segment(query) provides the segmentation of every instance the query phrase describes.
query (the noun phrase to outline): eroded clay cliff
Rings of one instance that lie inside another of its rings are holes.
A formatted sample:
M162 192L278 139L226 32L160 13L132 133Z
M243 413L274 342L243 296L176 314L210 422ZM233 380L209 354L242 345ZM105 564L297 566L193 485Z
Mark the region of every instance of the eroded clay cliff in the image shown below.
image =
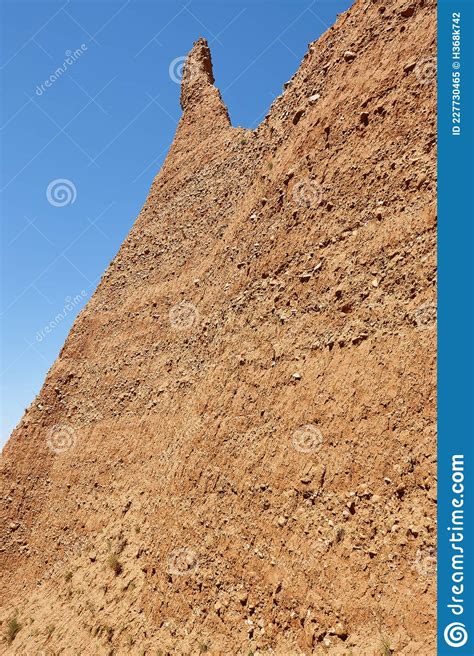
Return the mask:
M256 131L233 127L213 77L210 53L205 40L196 42L185 67L181 96L183 114L170 152L130 233L73 328L42 389L8 442L3 455L1 577L3 595L1 654L239 654L296 654L432 656L435 652L435 336L435 83L431 71L435 54L435 5L433 0L359 0L308 51L298 71Z

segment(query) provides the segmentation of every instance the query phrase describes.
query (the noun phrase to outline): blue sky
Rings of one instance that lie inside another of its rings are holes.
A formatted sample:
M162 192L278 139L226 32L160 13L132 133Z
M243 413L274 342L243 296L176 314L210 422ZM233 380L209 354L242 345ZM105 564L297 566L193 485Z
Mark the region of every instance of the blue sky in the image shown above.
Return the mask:
M2 380L2 445L40 389L46 374L57 356L75 317L93 293L102 274L132 226L171 143L180 115L178 84L169 64L186 54L200 35L208 39L212 52L216 82L229 109L233 125L253 128L258 125L284 84L295 72L310 43L335 22L336 15L350 7L351 0L246 2L230 1L143 2L136 0L32 2L2 1L1 68L2 101L1 128L2 147L1 200L2 221L1 316L2 340L1 376Z

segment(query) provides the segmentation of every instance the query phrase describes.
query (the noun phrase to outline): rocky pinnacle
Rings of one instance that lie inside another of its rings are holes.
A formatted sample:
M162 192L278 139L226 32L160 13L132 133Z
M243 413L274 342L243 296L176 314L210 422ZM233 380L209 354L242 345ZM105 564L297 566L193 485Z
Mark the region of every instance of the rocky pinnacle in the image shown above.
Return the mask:
M203 89L210 85L214 84L214 79L211 55L209 47L206 39L200 38L194 45L187 57L184 66L181 87L181 96L180 101L183 111L194 102L198 102L202 94Z
M185 114L203 114L214 119L219 117L222 124L228 126L230 122L227 109L223 102L219 91L214 85L214 77L210 50L206 39L200 38L194 44L186 59L183 69L181 87L180 104Z

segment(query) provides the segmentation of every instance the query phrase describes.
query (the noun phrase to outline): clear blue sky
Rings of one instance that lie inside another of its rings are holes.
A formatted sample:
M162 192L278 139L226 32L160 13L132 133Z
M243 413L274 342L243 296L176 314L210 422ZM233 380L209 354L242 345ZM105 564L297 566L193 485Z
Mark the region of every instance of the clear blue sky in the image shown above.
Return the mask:
M256 128L285 83L295 72L310 42L319 37L352 2L348 0L233 1L143 2L136 0L42 2L2 1L1 97L2 173L1 180L2 238L2 361L2 445L40 389L46 373L56 358L76 315L91 296L102 274L132 226L171 143L180 114L178 85L172 78L179 75L179 61L169 74L170 63L186 54L200 35L208 39L212 52L216 82L229 109L233 125Z

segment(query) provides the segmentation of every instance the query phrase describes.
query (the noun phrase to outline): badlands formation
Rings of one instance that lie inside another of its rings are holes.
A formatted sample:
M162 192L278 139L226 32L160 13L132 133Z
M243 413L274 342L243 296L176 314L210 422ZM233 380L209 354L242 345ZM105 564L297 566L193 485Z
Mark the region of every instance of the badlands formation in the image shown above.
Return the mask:
M311 44L300 67L257 130L234 128L214 80L209 49L204 39L197 40L185 64L181 94L182 116L168 156L131 231L69 335L42 388L5 447L2 464L0 569L2 596L0 653L23 655L226 655L433 656L435 652L436 437L435 430L436 161L435 0L357 0L318 41Z

